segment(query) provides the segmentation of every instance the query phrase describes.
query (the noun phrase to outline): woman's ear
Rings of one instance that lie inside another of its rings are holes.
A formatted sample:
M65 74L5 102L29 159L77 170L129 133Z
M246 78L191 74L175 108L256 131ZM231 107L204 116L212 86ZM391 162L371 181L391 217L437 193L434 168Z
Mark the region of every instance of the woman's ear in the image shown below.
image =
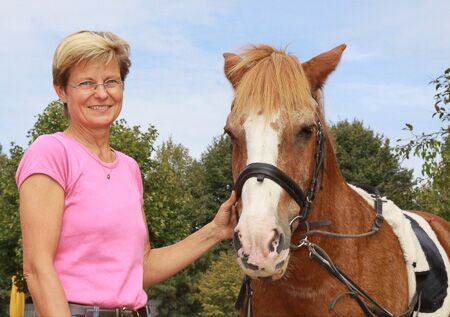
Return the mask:
M67 99L66 88L64 86L60 85L54 84L54 88L59 98L63 103L67 103Z

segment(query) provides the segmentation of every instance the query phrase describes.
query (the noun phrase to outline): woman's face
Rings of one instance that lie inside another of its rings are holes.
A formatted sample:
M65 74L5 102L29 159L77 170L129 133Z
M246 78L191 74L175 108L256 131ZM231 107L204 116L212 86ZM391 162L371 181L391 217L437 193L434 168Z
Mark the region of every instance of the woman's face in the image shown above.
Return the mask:
M122 107L123 95L123 84L119 84L112 88L106 88L106 86L100 85L95 86L95 89L85 89L85 87L94 84L100 84L114 82L114 81L121 82L120 69L117 61L113 60L107 64L101 61L93 60L92 61L79 63L71 68L67 86L55 86L55 89L61 101L67 103L68 110L70 117L71 125L78 125L89 129L108 128L119 115Z

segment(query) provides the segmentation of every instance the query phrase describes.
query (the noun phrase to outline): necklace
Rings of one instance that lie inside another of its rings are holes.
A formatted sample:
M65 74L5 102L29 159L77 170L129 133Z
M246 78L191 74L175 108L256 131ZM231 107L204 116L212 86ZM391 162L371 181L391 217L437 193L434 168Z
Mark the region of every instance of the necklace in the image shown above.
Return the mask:
M107 179L109 180L111 179L111 175L112 169L109 169L109 171L106 171L104 167L102 166L103 171L105 174Z
M111 179L111 174L114 167L107 169L106 170L103 164L100 164L105 175L108 181L109 180ZM116 154L113 149L110 149L114 157L114 161L116 158Z
M101 163L104 162L100 159L99 155L95 154L95 151L92 150L92 147L89 147L86 142L83 142L81 138L77 137L77 135L73 133L72 134L68 128L64 133L71 138L77 142L81 145L87 150L90 155L96 158L96 160L101 167L105 175L107 180L110 180L112 171L114 168L114 166L111 167L106 169L105 168L104 164ZM114 162L115 161L117 157L115 152L109 145L109 150L111 151L113 158L112 162Z

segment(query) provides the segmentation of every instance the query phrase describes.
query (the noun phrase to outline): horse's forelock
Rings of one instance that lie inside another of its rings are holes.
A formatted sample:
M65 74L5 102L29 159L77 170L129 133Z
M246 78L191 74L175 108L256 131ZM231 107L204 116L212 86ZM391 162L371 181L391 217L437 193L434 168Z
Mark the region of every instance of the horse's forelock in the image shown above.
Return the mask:
M261 45L257 46L250 46L240 55L241 59L230 71L231 74L241 73L242 75L236 88L232 112L250 111L261 113L268 118L270 117L281 108L289 117L303 107L316 111L314 102L311 94L308 80L298 59L284 50L279 50L267 45Z

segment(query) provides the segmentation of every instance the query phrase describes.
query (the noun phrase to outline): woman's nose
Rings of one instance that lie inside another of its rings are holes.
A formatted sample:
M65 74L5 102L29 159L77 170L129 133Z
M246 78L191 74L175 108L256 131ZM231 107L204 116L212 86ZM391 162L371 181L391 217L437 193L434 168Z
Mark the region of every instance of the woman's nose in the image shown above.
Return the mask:
M95 87L94 94L97 98L104 99L108 97L108 93L107 88L102 84L100 84Z

